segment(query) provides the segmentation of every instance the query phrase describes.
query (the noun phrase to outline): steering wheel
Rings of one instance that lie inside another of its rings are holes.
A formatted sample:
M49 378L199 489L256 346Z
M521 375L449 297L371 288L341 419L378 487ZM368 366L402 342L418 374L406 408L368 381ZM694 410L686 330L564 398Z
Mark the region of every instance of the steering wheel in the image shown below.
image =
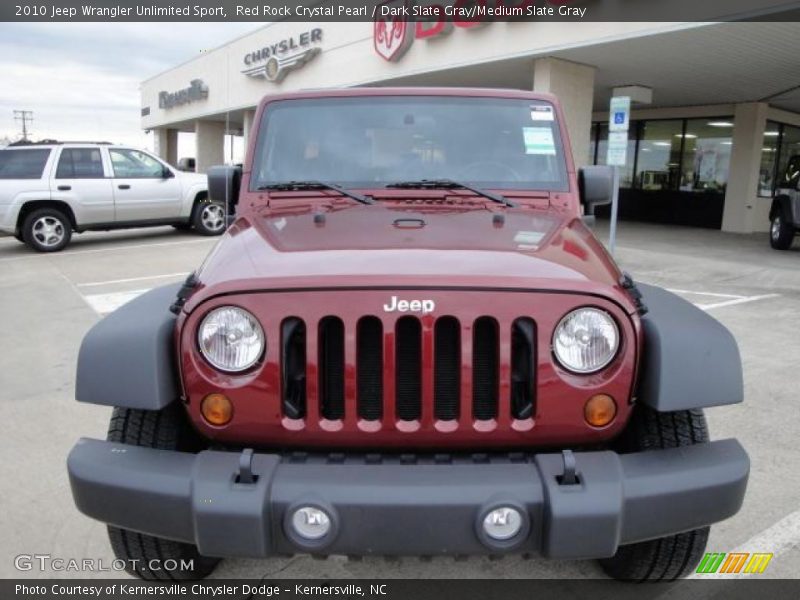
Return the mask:
M520 173L508 165L497 161L475 161L464 166L458 171L461 173L460 178L465 179L475 180L477 175L481 179L492 181L508 181L510 176L510 181L522 181L523 177ZM496 174L504 173L499 177L491 177L486 175L488 170L489 175L493 172Z

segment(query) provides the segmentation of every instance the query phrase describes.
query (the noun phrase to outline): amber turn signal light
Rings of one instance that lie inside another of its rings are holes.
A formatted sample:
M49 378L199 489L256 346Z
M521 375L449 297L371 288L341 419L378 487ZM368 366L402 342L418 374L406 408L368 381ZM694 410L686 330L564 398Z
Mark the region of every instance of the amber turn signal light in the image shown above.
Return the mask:
M202 415L209 424L216 426L223 426L230 422L233 415L233 407L231 402L225 395L218 393L213 393L203 398L200 408Z
M611 396L604 394L598 394L591 397L585 404L584 413L585 419L588 424L594 427L603 427L609 424L615 418L617 410L616 404Z

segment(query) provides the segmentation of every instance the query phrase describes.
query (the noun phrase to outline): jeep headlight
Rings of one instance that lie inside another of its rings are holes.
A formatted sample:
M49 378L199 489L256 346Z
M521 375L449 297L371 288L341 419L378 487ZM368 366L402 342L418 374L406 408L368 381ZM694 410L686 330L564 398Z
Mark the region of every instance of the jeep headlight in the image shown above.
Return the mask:
M265 347L265 337L261 326L256 318L246 310L232 306L224 306L213 310L206 315L198 329L198 342L201 353L210 364L220 370L230 372L240 372L252 367L261 357Z
M567 314L556 327L552 342L553 351L559 363L567 370L580 374L589 374L600 370L609 364L616 354L619 344L619 333L616 323L604 310L586 307L577 309Z

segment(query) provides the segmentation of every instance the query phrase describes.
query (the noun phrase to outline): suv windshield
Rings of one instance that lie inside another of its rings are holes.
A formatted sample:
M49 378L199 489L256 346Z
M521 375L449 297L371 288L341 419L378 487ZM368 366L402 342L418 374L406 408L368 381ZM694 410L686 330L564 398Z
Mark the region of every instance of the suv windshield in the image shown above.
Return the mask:
M403 182L425 180L454 180L482 188L566 191L568 187L563 149L553 106L545 102L520 99L468 97L367 97L305 99L270 102L261 121L258 143L252 168L251 189L262 188L271 184L295 181L330 181L345 187L382 187Z

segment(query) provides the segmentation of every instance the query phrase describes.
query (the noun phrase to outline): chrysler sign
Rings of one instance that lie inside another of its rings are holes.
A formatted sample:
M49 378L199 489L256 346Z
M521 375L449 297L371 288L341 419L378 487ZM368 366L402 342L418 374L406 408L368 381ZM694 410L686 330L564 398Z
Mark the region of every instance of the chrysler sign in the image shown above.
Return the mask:
M281 82L289 72L299 68L317 56L321 51L322 29L314 28L309 31L277 41L246 54L243 59L245 67L241 72L251 77L262 77L273 82Z

